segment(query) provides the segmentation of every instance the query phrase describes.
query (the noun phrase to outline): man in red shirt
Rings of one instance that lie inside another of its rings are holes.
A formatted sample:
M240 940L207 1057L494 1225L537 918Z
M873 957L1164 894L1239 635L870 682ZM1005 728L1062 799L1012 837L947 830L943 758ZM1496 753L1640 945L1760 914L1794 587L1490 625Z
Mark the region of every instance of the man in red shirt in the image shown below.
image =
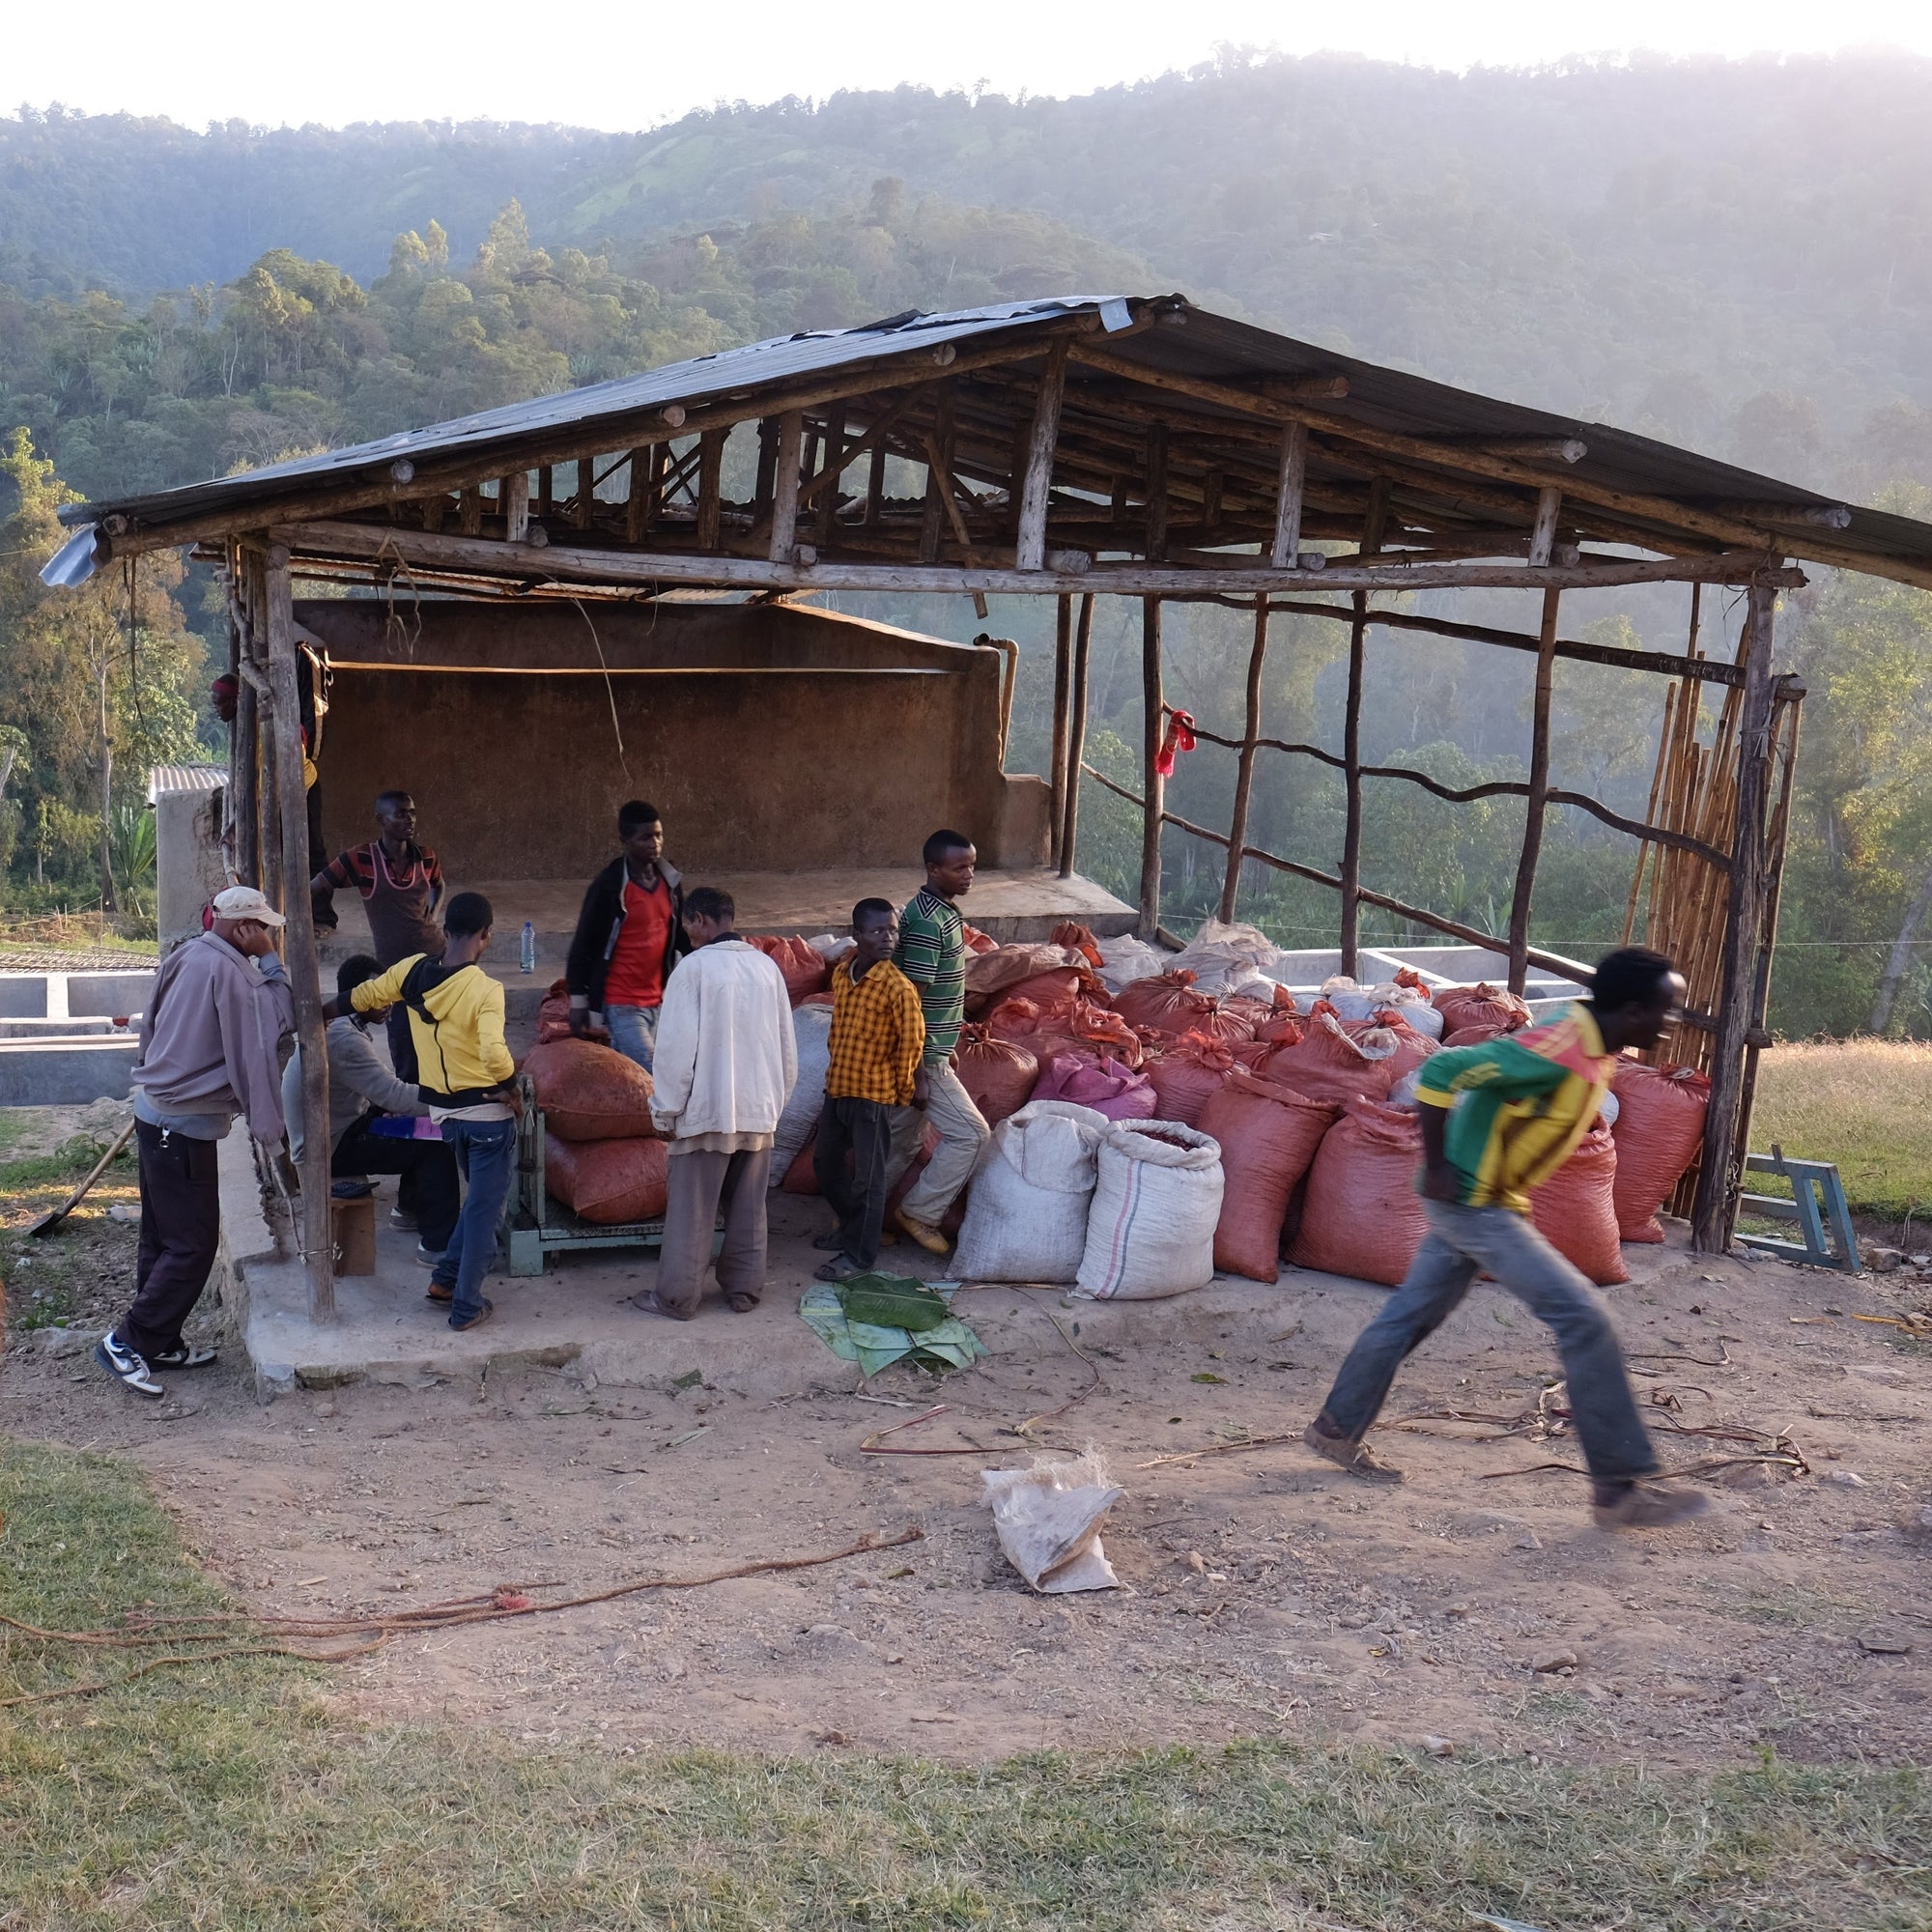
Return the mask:
M663 859L664 830L657 808L640 800L622 806L617 822L622 855L592 880L586 892L565 966L572 1033L582 1036L598 1027L607 1032L613 1046L648 1071L653 1067L657 1028L667 980L678 957L692 950L683 926L682 876Z

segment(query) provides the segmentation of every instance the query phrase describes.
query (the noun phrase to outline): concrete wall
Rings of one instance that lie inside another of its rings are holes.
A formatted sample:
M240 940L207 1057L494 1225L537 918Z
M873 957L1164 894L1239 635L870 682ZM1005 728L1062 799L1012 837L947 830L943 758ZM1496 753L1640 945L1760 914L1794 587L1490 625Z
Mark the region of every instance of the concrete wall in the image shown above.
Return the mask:
M163 956L202 930L201 909L228 884L219 847L225 789L165 793L156 800L158 946Z
M404 785L417 798L424 836L454 879L488 880L585 876L612 854L615 809L630 796L651 799L666 816L669 852L687 871L788 870L909 864L928 831L951 824L972 835L988 866L1038 866L1046 861L1046 787L1002 775L996 751L1002 656L815 611L771 606L717 605L507 607L446 601L409 606L362 600L299 602L297 621L327 649L334 668L320 756L325 839L331 852L370 836L374 794Z

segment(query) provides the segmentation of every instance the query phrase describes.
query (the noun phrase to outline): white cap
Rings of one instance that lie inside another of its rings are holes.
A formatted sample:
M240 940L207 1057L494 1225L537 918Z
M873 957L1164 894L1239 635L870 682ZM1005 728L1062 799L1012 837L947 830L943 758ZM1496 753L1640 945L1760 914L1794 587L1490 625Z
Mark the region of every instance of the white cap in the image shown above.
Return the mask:
M217 919L229 921L253 921L273 928L283 927L286 923L284 916L273 909L264 895L257 888L238 885L223 890L213 899L213 910Z

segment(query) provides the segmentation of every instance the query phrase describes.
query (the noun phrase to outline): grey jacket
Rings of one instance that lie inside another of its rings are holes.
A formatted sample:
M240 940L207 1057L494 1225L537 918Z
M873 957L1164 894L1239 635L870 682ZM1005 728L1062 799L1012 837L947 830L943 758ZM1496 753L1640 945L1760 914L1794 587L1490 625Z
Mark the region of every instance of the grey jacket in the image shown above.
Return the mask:
M157 1111L168 1114L244 1115L252 1136L272 1146L283 1138L278 1045L295 1029L293 999L279 960L271 956L265 969L211 930L183 944L161 963L140 1025L141 1053L130 1077Z
M349 1129L373 1108L391 1115L427 1116L416 1086L402 1081L394 1074L368 1033L371 1022L366 1017L344 1015L331 1022L327 1031L330 1144L331 1155ZM282 1109L292 1151L299 1158L303 1145L300 1048L297 1049L285 1069L282 1082Z

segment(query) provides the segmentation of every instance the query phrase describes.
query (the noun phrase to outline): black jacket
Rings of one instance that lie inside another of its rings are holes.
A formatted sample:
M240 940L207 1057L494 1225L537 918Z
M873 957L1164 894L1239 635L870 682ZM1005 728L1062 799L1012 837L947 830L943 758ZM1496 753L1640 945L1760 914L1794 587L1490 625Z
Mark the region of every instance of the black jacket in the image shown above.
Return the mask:
M572 1009L602 1013L608 970L626 918L625 902L626 862L621 855L592 880L586 892L566 961L566 980ZM671 895L671 918L664 963L666 977L692 946L682 924L684 902L681 873L661 860L657 867Z

